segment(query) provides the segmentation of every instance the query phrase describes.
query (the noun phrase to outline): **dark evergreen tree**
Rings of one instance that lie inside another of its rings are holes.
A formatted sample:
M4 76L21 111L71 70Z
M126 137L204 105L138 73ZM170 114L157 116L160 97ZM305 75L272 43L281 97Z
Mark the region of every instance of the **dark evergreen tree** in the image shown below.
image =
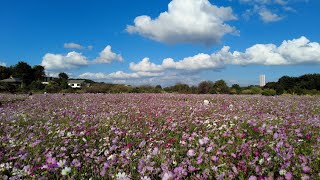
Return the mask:
M68 80L69 78L69 77L66 73L62 72L60 73L59 73L58 77L60 78L58 79L64 80Z
M44 67L40 65L37 65L32 68L34 76L34 80L38 81L42 81L44 79L45 75L45 71Z
M213 87L213 82L211 81L203 81L199 83L198 88L198 92L201 94L205 94L214 93L213 91L212 93Z
M28 85L34 80L34 76L32 67L28 64L25 62L24 62L21 61L12 68L12 74L14 77L21 78L22 81L27 85Z
M214 91L219 94L228 94L229 92L229 88L224 80L219 80L215 82L213 86Z
M10 77L10 69L9 68L4 66L0 66L0 80L5 79Z

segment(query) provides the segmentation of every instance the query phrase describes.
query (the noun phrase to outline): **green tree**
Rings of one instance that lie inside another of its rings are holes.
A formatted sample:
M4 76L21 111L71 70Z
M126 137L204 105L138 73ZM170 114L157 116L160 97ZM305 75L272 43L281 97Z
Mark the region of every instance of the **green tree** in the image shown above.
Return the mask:
M67 80L62 79L60 82L60 87L63 89L67 89L71 88L68 84Z
M60 78L58 79L64 80L68 80L69 78L69 77L66 73L62 72L60 73L59 73L58 77Z
M231 90L233 91L229 93L236 94L240 94L241 92L241 88L239 84L233 84L231 87L230 92Z
M60 86L62 89L67 89L71 87L68 85L68 81L69 77L66 73L62 72L58 74L59 80L58 78L57 82Z
M4 83L0 82L0 92L9 92L13 93L17 91L18 87L15 85L10 84L8 83Z
M277 83L275 82L270 82L266 83L266 85L264 87L264 88L269 89L276 89Z
M261 94L262 93L262 89L260 87L256 87L254 86L250 88L250 89L253 95L254 94Z
M119 84L112 86L112 87L110 91L113 93L127 93L131 91L132 89L132 87L121 84Z
M205 94L212 93L213 83L212 81L203 81L199 83L198 88L198 92L201 94Z
M251 90L252 89L245 89L241 91L241 94L253 94Z
M10 69L9 68L4 66L0 66L0 80L5 79L10 77Z
M215 82L213 86L214 89L216 93L221 94L228 94L229 92L229 88L224 80L219 80Z
M25 62L24 62L21 61L12 68L12 75L15 77L21 78L22 81L27 85L28 85L34 80L34 76L33 71L31 66Z
M236 89L237 90L241 90L241 88L239 84L234 84L230 87Z
M49 93L57 93L61 91L61 87L60 86L57 82L52 81L47 85L45 87L45 91Z
M36 91L43 90L45 87L44 83L43 85L41 81L34 81L30 84L29 88L33 91Z
M272 96L276 95L276 91L273 89L264 89L262 93L261 94L265 96Z
M284 86L282 86L278 84L277 84L275 88L277 95L280 95L284 93L285 91L283 87Z
M297 78L286 76L281 77L278 81L278 85L284 88L284 90L289 91L287 92L292 92L292 90L296 85Z
M161 85L156 85L155 88L158 89L162 90L162 89Z
M172 87L172 91L174 92L186 94L190 93L190 89L189 85L182 83L178 83Z
M37 65L32 68L34 76L34 80L39 81L43 80L43 79L45 76L45 71L44 67L40 65Z

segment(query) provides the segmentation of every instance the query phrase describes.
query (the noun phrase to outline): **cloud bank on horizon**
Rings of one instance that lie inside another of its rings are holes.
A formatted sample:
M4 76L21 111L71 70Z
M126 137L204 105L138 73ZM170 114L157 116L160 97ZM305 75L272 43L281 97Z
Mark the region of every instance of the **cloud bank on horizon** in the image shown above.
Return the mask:
M176 74L183 73L190 73L194 74L203 70L213 70L220 69L227 65L253 65L278 66L285 65L308 64L320 64L320 44L316 42L312 42L303 36L299 38L291 40L284 40L278 47L274 44L256 44L248 48L243 52L235 51L231 52L229 46L225 46L217 52L210 54L206 54L202 53L176 61L171 58L164 59L161 64L152 63L148 57L144 58L138 63L131 62L129 66L131 73L126 73L122 71L118 71L110 74L101 73L93 73L87 72L80 75L79 77L84 78L100 80L107 79L134 79L146 77L166 76L166 71L175 71Z

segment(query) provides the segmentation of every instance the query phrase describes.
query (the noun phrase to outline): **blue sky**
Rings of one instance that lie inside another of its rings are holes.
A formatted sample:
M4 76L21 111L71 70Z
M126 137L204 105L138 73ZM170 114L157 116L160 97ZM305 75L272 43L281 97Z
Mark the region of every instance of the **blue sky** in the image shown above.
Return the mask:
M197 84L203 80L215 80L224 79L229 85L236 83L241 85L258 84L259 74L265 74L267 81L275 81L283 75L298 76L307 73L320 73L320 25L319 16L320 2L316 0L223 0L217 1L209 0L137 0L133 1L101 0L90 1L86 0L31 0L27 1L17 0L1 0L0 5L0 65L11 66L20 61L25 61L31 65L44 65L49 75L55 75L60 72L66 72L73 78L87 78L92 80L136 85L147 84L155 85L160 84L164 86L179 83Z

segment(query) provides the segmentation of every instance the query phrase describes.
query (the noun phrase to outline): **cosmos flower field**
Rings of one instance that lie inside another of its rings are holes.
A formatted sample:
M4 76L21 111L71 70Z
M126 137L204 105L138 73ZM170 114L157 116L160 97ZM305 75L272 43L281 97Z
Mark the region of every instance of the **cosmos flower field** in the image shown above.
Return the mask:
M0 110L0 179L7 179L112 179L269 179L320 179L320 96L278 96L274 97L254 96L208 95L148 94L41 94L30 96L1 94L0 99L2 103ZM209 104L204 104L204 100L209 100Z

